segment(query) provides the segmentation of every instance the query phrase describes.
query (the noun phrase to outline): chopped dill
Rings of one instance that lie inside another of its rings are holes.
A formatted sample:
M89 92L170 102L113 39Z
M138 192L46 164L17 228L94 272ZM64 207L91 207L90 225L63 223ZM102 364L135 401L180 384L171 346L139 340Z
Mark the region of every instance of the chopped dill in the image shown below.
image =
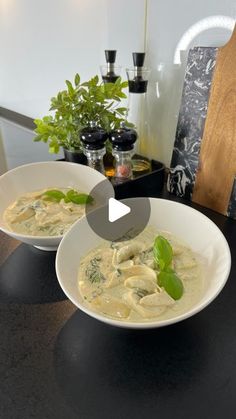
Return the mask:
M147 295L148 295L148 291L141 289L137 289L136 294L141 298L142 298Z
M92 283L97 283L104 282L105 280L105 278L103 274L101 273L99 263L101 261L101 257L93 257L95 258L91 259L86 269L85 274L88 280Z

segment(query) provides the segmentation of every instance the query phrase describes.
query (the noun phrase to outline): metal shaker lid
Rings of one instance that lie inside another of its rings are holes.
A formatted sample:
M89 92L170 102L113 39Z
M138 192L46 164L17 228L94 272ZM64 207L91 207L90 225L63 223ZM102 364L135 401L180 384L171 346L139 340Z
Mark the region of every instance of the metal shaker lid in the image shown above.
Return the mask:
M122 124L121 127L113 131L109 134L109 139L112 144L112 146L113 150L122 151L128 151L133 149L138 136L136 131L134 129L126 127Z
M92 122L91 121L90 125L82 129L80 133L80 138L86 150L98 150L104 148L104 144L108 136L107 132L100 127L96 126L96 123Z

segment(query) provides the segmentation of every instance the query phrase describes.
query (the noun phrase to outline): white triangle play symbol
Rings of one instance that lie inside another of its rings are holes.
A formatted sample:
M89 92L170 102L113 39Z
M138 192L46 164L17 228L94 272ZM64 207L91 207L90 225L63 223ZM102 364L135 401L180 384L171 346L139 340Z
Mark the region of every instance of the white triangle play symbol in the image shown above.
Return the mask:
M109 222L113 222L121 218L131 212L131 208L121 202L113 198L110 198L109 201L109 209L108 214Z

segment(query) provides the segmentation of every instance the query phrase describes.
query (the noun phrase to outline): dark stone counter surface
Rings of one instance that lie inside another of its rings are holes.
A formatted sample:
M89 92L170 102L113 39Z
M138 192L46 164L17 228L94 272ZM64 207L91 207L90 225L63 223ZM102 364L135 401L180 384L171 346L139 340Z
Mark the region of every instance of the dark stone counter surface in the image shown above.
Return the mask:
M232 419L236 418L236 258L236 222L199 206L191 204L209 216L225 234L232 252L232 270L227 284L216 300L200 313L185 321L165 328L147 331L133 331L114 328L98 322L79 311L66 299L57 282L54 268L55 252L43 252L16 241L0 232L0 419L130 419L186 419Z

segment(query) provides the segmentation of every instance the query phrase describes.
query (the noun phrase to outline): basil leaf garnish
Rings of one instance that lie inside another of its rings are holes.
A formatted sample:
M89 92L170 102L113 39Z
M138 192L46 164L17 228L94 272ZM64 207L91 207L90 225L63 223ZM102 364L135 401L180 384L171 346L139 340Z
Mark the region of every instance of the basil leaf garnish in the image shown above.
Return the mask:
M161 270L162 270L170 266L171 262L172 262L173 254L172 248L170 244L167 239L166 239L162 236L160 235L156 237L154 244L153 253L154 251L154 257L156 262L159 266Z
M166 292L175 300L177 300L181 298L184 290L182 281L180 279L174 272L169 272L161 271L158 275L158 284L165 289Z
M65 194L62 191L58 190L49 190L47 191L42 195L48 198L53 201L58 202L60 202L60 200L65 198Z
M66 204L67 203L71 202L78 205L83 205L88 203L89 204L93 202L93 200L92 196L83 193L79 193L75 190L71 189L66 193L66 196L62 191L54 189L53 190L49 190L44 193L43 196L46 199L55 202L60 202L63 198Z
M93 202L93 198L89 195L82 193L78 193L77 191L73 190L69 190L66 195L66 198L70 200L69 201L74 203L77 204L88 204Z
M160 270L159 274L157 276L157 281L159 286L163 287L168 294L175 300L177 300L181 298L183 294L184 290L183 284L181 280L177 275L174 270L171 266L173 257L173 251L169 241L162 236L157 236L155 240L153 249L154 259Z

